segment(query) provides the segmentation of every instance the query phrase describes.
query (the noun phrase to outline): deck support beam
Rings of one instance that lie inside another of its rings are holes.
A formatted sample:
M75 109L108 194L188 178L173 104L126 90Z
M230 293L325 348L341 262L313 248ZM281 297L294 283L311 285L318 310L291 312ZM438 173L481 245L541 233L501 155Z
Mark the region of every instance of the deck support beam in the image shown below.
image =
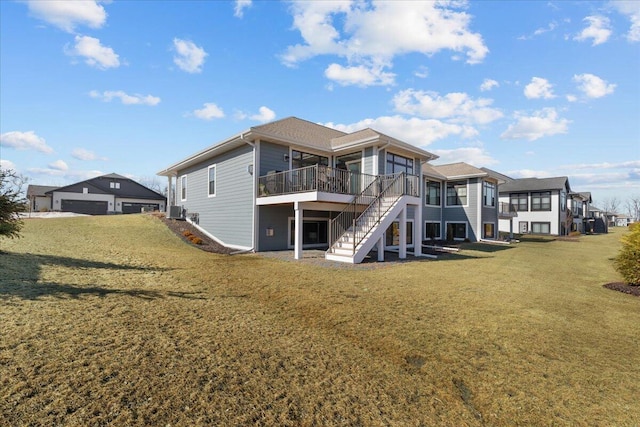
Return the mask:
M295 225L294 230L295 235L294 240L294 259L298 260L302 258L303 234L303 213L304 211L300 203L301 202L294 202L294 221Z

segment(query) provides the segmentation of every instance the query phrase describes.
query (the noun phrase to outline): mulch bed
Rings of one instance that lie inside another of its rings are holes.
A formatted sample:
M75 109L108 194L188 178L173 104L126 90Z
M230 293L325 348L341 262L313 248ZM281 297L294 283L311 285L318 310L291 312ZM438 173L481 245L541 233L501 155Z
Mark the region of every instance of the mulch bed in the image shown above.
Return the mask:
M237 250L223 246L201 232L190 223L184 220L169 219L164 216L154 215L159 219L173 232L184 241L188 244L196 247L204 251L222 254L231 254ZM184 231L188 231L202 240L202 244L194 244L183 235Z
M614 282L603 285L603 287L636 296L640 296L640 286L635 286L626 284L622 282Z

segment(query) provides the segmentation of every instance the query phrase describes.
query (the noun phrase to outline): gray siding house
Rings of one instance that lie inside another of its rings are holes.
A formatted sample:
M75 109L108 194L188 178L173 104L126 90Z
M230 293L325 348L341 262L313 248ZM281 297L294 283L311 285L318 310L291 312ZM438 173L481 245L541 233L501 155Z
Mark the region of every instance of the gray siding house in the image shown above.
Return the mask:
M192 155L160 171L158 175L167 177L171 189L175 179L176 207L167 210L170 215L178 215L192 222L213 239L226 246L249 251L294 250L295 259L301 258L303 249L312 248L327 249L326 258L358 264L372 250L377 249L378 260L384 260L384 249L397 250L401 258L405 258L408 247L417 255L421 255L426 215L434 215L432 207L424 204L424 166L436 156L415 146L368 128L351 133L346 133L294 117L284 119L253 127ZM490 219L492 209L475 208L482 195L476 189L476 182L488 179L474 168L470 176L454 176L468 183L467 213L452 209L449 214L437 218L466 223L465 237L474 240L481 236L482 221L497 223L497 219Z

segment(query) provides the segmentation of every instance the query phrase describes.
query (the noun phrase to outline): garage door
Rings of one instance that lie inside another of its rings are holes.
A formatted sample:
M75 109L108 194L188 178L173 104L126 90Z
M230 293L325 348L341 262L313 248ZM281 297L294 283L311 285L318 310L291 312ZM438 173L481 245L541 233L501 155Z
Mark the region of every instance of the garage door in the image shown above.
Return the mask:
M149 211L159 210L159 204L132 203L126 203L122 202L122 210L123 214L140 213L144 209L145 212L151 212Z
M104 201L96 201L74 200L64 200L64 198L61 202L61 208L63 212L71 212L83 214L96 215L107 215L107 206L108 202Z

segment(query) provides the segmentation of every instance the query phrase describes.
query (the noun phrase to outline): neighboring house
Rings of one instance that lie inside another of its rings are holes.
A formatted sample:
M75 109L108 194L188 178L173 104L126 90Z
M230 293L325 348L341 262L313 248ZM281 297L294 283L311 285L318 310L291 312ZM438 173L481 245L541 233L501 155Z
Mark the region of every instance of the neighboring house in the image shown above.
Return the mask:
M502 232L508 232L556 235L567 235L573 227L573 213L568 207L568 198L571 191L568 177L555 177L551 178L532 178L514 179L499 186L499 199L501 203L507 204L517 212L517 216L511 220L500 219L498 229Z
M589 220L592 221L593 226L591 232L596 233L608 233L608 224L605 213L601 210L593 206L589 208Z
M629 216L622 214L618 214L616 218L615 219L615 226L626 227L630 224L633 223L633 218Z
M474 241L485 239L493 240L497 238L498 232L498 185L500 181L486 171L462 162L443 165L423 165L423 174L425 178L424 189L425 204L423 218L425 222L425 239L467 240Z
M571 211L573 218L570 231L574 232L576 231L585 234L589 232L593 232L594 224L593 219L589 217L590 205L592 201L591 192L573 192L569 194L569 200L568 207Z
M32 185L28 185L27 192L27 198L29 201L29 212L35 212L48 211L52 210L52 199L50 194L45 194L48 192L59 188L54 186Z
M102 215L116 213L122 213L126 214L157 210L162 211L166 210L166 197L126 177L116 174L108 174L51 190L45 193L51 197L52 210L66 212L70 212L94 215Z
M429 152L369 128L347 133L293 117L251 128L203 150L160 171L158 175L168 177L170 189L176 178L176 208L169 209L171 215L184 216L212 238L227 246L249 251L294 250L295 259L301 258L303 248L328 248L326 258L358 264L372 249L377 248L379 261L384 258L384 249L397 249L401 258L405 258L407 249L412 247L415 255L421 255L426 215L429 219L426 224L431 230L433 221L440 221L440 234L446 233L446 217L439 215L433 218L431 208L424 203L423 165L437 157ZM464 191L469 196L463 208L480 212L471 204L481 197L474 186L478 176L460 176L459 181L466 183L448 190L440 186L440 195L447 191L460 197L455 203L460 203ZM456 235L475 240L483 220L481 211L480 218L460 215L456 221L471 224L463 234L460 226ZM443 184L447 178L443 175L437 179ZM443 198L440 210L447 209Z

